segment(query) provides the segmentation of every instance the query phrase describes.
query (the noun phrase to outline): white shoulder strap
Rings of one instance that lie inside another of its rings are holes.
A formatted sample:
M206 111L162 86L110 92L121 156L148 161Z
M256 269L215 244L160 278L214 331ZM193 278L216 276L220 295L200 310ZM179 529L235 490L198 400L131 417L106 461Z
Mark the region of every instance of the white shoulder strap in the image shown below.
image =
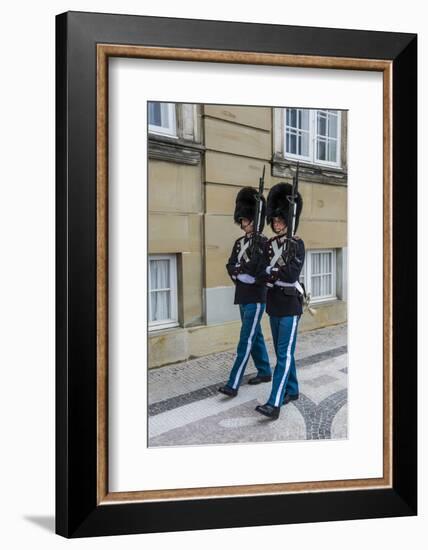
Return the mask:
M283 245L282 243L279 247L278 244L278 240L273 240L272 242L272 246L274 253L274 255L271 260L270 265L272 268L276 264L283 251Z
M242 237L241 240L241 248L237 258L238 262L239 262L246 251L250 244L250 240L247 241L247 243L243 244L245 237Z

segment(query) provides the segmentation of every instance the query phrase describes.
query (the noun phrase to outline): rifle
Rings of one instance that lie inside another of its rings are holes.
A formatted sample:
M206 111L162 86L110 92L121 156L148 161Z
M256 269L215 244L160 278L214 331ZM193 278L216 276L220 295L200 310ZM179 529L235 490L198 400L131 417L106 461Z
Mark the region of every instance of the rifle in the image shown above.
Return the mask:
M295 174L293 178L292 190L292 194L287 197L290 204L287 225L287 247L286 252L287 262L294 252L291 245L291 240L295 232L295 225L297 204L296 202L298 190L299 162L297 162ZM303 304L305 309L307 309L312 316L316 315L316 311L310 305L311 296L306 291L304 284L300 283L303 289Z
M296 199L297 199L298 189L299 164L297 161L296 171L294 177L293 175L292 194L286 197L290 204L288 215L287 226L287 241L294 236L295 228L295 224L297 204Z
M252 254L254 253L255 243L256 245L257 236L260 232L262 213L262 198L264 190L265 164L264 164L262 175L259 179L259 187L256 198L257 202L256 213L254 221L254 234L252 242L251 250Z

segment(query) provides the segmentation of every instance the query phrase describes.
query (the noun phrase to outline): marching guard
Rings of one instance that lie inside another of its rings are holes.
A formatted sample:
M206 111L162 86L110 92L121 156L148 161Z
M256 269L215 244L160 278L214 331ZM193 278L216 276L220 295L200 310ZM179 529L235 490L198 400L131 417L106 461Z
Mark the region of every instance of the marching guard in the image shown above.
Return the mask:
M243 187L237 195L234 216L234 220L244 232L244 236L236 240L226 267L228 273L235 285L235 294L234 303L239 305L240 314L242 323L236 357L227 384L218 388L219 392L230 397L236 396L250 356L252 357L257 371L257 375L249 379L248 384L257 384L271 381L272 377L268 354L260 324L261 319L265 309L267 290L265 280L257 281L256 277L262 268L261 263L264 257L264 247L268 240L262 233L265 219L266 203L263 193L264 175L260 179L259 191L251 187Z
M268 287L266 305L266 311L269 317L276 357L276 362L269 399L264 405L256 406L256 411L274 420L279 417L281 406L299 398L299 390L294 355L296 344L298 324L302 313L304 290L299 280L305 257L304 241L295 235L303 205L302 196L297 192L298 178L298 168L292 185L287 183L279 183L273 186L268 195L266 213L267 221L276 235L267 242L264 249L264 265L258 280L263 279Z

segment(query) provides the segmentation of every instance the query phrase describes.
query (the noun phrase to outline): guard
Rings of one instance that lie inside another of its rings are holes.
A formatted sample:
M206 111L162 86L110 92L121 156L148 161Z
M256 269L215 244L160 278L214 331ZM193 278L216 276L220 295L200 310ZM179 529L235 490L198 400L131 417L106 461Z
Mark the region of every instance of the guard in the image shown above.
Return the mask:
M264 279L268 287L266 309L269 318L277 361L273 377L271 394L266 404L257 406L256 411L272 419L278 419L280 412L280 406L298 398L299 390L294 355L296 344L298 325L302 311L304 290L299 280L305 257L304 241L295 235L303 205L302 196L297 192L298 170L296 174L293 184L279 183L272 187L267 198L267 220L276 236L268 240L264 253L264 268L256 280Z
M259 192L251 187L243 187L237 195L234 216L234 220L244 232L244 236L236 240L226 267L228 273L235 285L235 293L234 304L238 304L242 323L236 357L227 384L218 388L219 392L230 397L236 396L250 356L252 357L257 371L257 375L249 379L248 384L257 384L271 381L271 369L268 355L260 324L261 319L265 309L267 288L264 280L256 281L256 276L263 267L260 263L264 261L264 247L269 240L261 234L264 227L266 204L263 194L263 175L260 181Z

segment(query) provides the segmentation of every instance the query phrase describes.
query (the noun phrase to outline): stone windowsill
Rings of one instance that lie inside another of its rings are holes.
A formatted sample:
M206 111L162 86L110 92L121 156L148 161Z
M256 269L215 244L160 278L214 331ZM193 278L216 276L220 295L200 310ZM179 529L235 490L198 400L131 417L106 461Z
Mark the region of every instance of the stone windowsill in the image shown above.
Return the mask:
M311 164L283 157L282 155L277 154L273 156L272 165L272 175L278 177L291 179L294 175L297 162L299 162L299 180L311 183L317 183L329 185L347 186L347 169L343 167L337 167Z
M327 300L323 301L310 302L310 307L314 309L318 309L322 307L331 307L335 305L345 304L346 302L345 301L338 298L332 298Z

